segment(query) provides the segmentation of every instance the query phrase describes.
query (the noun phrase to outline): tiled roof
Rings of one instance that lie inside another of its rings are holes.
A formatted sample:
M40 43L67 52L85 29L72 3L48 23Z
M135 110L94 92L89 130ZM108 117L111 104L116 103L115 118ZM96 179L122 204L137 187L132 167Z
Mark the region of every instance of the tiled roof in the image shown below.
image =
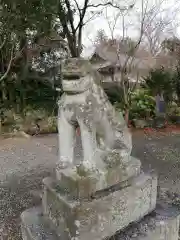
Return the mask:
M111 65L116 65L121 66L128 65L132 68L144 69L148 69L154 66L156 60L151 58L151 62L149 57L147 52L142 50L137 50L135 56L128 56L128 55L124 49L119 53L117 53L117 45L112 45L108 43L104 43L96 47L95 52L98 56L102 58L106 63L103 64L108 65L108 63Z
M145 48L141 47L138 48L134 54L134 56L129 56L127 53L127 49L124 48L126 47L121 46L121 48L117 54L117 48L118 50L117 44L112 44L108 42L103 42L103 43L97 46L95 50L95 52L100 58L104 60L103 64L101 63L97 60L97 62L93 64L96 65L96 68L101 68L112 65L115 66L115 65L122 66L122 68L125 64L128 69L128 65L131 70L136 69L137 69L143 73L152 68L157 68L162 66L166 67L171 68L176 65L176 61L174 57L164 51L159 52L156 56L152 56Z

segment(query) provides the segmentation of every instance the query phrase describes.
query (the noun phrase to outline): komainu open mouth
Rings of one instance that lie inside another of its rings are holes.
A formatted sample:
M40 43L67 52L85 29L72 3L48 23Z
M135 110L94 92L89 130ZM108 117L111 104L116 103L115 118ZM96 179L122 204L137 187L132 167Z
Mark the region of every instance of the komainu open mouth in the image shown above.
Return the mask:
M81 78L82 76L79 74L63 74L63 79L68 80L77 80Z

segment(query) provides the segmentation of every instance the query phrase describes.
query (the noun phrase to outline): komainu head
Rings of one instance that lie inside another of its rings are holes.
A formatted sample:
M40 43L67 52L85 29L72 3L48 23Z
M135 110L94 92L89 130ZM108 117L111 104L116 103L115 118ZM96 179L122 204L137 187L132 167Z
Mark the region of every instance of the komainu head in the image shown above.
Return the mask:
M82 58L69 58L63 62L62 69L62 76L63 78L62 82L63 90L68 93L79 93L83 92L87 90L91 87L94 82L98 83L100 79L98 72L94 69L89 61Z

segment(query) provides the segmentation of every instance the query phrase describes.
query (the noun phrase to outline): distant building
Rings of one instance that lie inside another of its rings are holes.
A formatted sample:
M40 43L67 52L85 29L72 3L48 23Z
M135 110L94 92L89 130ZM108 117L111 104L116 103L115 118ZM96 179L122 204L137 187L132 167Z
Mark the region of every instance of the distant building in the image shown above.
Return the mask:
M149 72L151 68L159 67L163 65L164 66L170 66L173 60L163 52L160 52L156 57L152 57L152 56L145 48L141 47L138 48L133 55L128 54L128 49L121 44L121 46L115 41L105 41L100 44L96 47L94 52L90 59L90 60L93 65L100 73L103 77L104 82L121 82L121 70L123 67L127 67L124 69L131 83L136 82L141 83L142 77L146 76ZM118 52L117 48L119 50L119 54Z

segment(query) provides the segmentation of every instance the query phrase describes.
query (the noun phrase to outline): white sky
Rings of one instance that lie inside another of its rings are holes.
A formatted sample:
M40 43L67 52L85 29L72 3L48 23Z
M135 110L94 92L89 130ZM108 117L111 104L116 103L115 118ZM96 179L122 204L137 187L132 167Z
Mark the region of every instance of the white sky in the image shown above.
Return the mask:
M108 21L109 21L114 22L113 17L117 14L117 10L114 9L110 7L107 8L107 9L103 11L103 14L100 14L100 16L91 21L84 27L83 36L83 43L85 48L83 54L84 56L88 56L92 54L94 48L93 45L93 41L95 38L98 30L100 29L104 29L104 30L109 37L110 35L110 31L108 25ZM122 7L123 6L130 6L128 5L135 2L135 6L132 10L127 13L129 14L125 16L125 24L127 25L126 32L126 36L128 36L132 38L138 37L139 34L138 29L140 27L140 23L139 18L142 7L142 0L127 0L125 3L125 0L116 0L117 2L121 2ZM174 22L173 24L175 27L172 27L173 31L173 34L180 36L180 27L178 27L177 28L176 23L180 22L180 13L175 14L175 9L179 8L180 10L180 2L177 1L179 0L163 0L163 4L161 6L161 10L165 10L164 13L169 19L172 15L173 17ZM115 36L122 36L122 17L118 19L117 26L115 29ZM149 8L151 8L153 4L157 4L158 5L161 0L149 0L148 4ZM91 2L97 4L103 0L91 0ZM77 0L80 6L84 1L85 0L83 0ZM103 8L96 9L92 8L93 11L101 10ZM91 13L89 13L87 17L87 18L93 14L89 15ZM144 0L144 2L147 2L148 0ZM107 17L108 15L108 20L107 19L106 15Z

